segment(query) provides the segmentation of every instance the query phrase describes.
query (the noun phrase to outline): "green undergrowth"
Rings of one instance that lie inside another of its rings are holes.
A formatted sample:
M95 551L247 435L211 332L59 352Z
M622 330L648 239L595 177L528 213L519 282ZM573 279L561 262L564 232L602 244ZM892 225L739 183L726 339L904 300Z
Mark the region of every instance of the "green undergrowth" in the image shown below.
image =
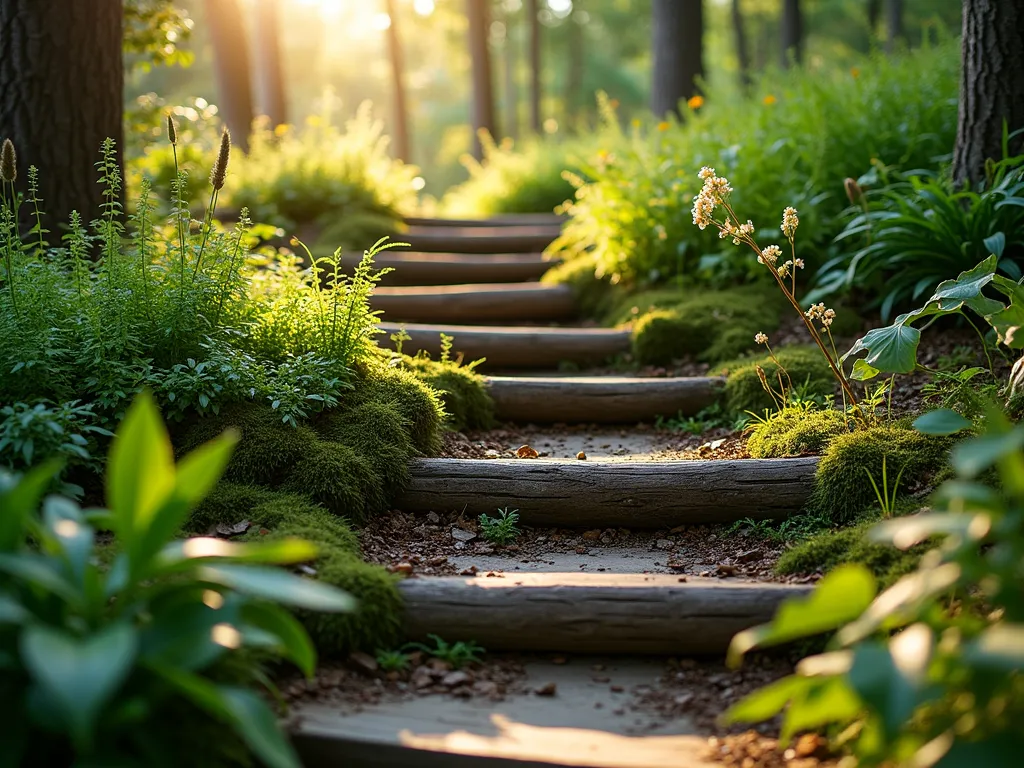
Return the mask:
M755 426L748 437L747 450L753 458L776 458L821 453L837 435L848 433L852 429L851 419L835 409L816 409L799 406L788 406Z
M435 361L420 355L415 357L402 356L401 365L438 392L447 417L446 427L458 431L469 429L486 429L494 425L494 403L487 389L485 378L467 366L458 365L450 361Z
M576 258L564 262L548 270L541 278L541 283L549 285L567 285L571 288L577 309L581 316L593 318L603 318L612 307L617 295L617 290L608 279L598 277L595 272L595 263L592 258L584 254Z
M727 409L738 412L749 412L760 415L767 410L774 410L775 404L771 397L765 390L758 375L757 366L761 367L769 381L778 390L778 367L769 357L748 357L722 363L711 369L711 375L723 375L727 377L724 394ZM792 391L805 400L817 399L823 400L834 392L835 382L831 370L818 348L807 346L781 347L775 351L775 356L785 369L792 384Z

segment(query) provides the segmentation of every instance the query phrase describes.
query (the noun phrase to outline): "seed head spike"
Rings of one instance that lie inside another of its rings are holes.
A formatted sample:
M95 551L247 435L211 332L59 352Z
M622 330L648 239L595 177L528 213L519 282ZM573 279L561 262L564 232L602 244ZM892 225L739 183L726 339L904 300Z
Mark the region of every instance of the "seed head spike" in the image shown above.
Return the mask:
M218 156L210 177L210 181L213 188L219 191L224 186L230 154L231 144L230 132L225 128L222 134Z
M176 125L171 114L167 114L166 118L168 139L171 145L176 145L177 141Z
M17 158L15 149L12 141L9 138L4 140L0 154L0 178L4 182L13 183L17 177Z
M863 190L855 179L847 177L844 181L844 187L848 198L854 206L859 203L863 195Z

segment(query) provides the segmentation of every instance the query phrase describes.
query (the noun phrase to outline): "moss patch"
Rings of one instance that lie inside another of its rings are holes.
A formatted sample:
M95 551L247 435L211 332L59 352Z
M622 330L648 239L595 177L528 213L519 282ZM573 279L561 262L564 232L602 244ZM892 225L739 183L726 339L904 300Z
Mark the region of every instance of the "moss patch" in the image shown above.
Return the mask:
M384 492L383 480L375 471L371 461L348 446L319 440L293 469L280 486L282 490L305 495L322 505L335 514L346 516L362 523L368 515L384 510L388 500Z
M411 437L398 411L391 406L380 402L369 401L348 409L333 409L322 414L314 423L314 428L323 439L349 447L358 455L369 461L382 483L385 496L390 499L404 487L409 478L408 461L415 451Z
M747 448L753 458L779 458L810 453L820 453L837 436L849 432L851 426L842 413L834 409L810 410L800 407L789 407L772 415L769 420L758 424L748 438Z
M740 359L721 364L712 369L712 375L726 375L725 396L727 408L737 412L749 411L757 414L774 409L775 405L771 397L764 389L757 372L757 366L761 367L774 387L778 390L778 366L768 357ZM816 347L793 346L776 349L776 357L788 373L794 387L806 395L829 395L834 392L835 382L830 367Z
M468 429L487 429L494 424L494 404L487 390L485 378L466 367L434 361L422 356L403 358L403 365L420 379L439 392L447 417L446 426L457 431Z
M395 409L409 433L414 448L422 455L434 455L439 449L446 413L439 393L417 377L415 373L399 367L390 367L381 361L373 364L363 371L354 391L346 397L344 405L350 408L368 402L382 403Z
M947 465L951 439L923 435L908 427L900 425L888 425L869 428L835 437L822 456L816 475L815 488L807 505L808 513L824 516L838 524L850 521L877 502L875 492L868 478L868 472L881 487L883 457L886 465L890 494L900 471L904 472L897 490L900 494L929 483Z

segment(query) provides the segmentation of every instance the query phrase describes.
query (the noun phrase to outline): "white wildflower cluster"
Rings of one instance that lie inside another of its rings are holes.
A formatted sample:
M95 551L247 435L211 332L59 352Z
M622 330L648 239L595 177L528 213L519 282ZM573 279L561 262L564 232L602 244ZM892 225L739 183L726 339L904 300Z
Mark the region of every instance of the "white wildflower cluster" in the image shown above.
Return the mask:
M805 314L810 320L820 322L824 330L831 326L835 318L836 314L834 310L826 307L824 303L819 303L810 307Z
M768 340L768 336L762 332L758 332L755 336L754 339L757 344L767 344Z
M727 179L716 175L713 168L704 166L697 175L704 181L703 187L699 194L694 197L693 204L693 222L702 230L709 226L714 224L713 214L716 206L724 201L732 189Z
M740 245L742 237L754 234L754 227L752 221L748 220L745 224L741 224L737 227L730 218L721 226L719 237L722 239L732 236L734 245Z
M792 240L799 224L799 220L796 209L792 207L785 207L782 219L781 230L788 240Z
M761 251L761 254L758 258L758 263L765 264L775 265L782 254L781 248L777 245L772 244L768 246Z
M796 269L801 269L804 267L804 263L802 259L798 259L794 260L788 260L778 268L779 275L784 278L790 275L790 273Z

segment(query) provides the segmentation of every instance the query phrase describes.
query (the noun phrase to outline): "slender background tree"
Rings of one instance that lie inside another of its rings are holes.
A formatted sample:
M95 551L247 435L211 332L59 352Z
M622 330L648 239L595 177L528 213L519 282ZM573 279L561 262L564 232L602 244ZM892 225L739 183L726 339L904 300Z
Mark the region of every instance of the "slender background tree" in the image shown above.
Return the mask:
M529 30L530 110L530 128L534 133L539 134L542 128L541 102L542 98L541 43L541 27L539 16L538 0L526 0L525 9Z
M469 24L469 45L472 63L472 74L473 92L471 112L473 133L473 152L478 159L482 157L482 147L478 135L481 130L486 130L493 135L496 128L491 61L489 47L490 12L489 0L467 0L467 12Z
M740 85L744 91L748 91L752 83L750 68L750 57L741 5L741 0L731 0L730 11L730 17L738 65Z
M207 26L214 52L214 66L218 88L218 100L221 116L231 132L234 144L245 151L248 147L248 139L255 113L251 76L248 42L244 32L241 10L238 0L206 0L205 5Z
M255 63L259 93L259 112L268 117L272 126L288 123L287 99L282 67L279 33L280 25L280 0L258 0L255 13L256 49L260 53L255 58Z
M698 80L703 74L703 9L702 0L652 0L653 52L653 76L651 105L654 112L660 116L672 113L680 115L680 102L697 94Z
M410 137L404 75L404 57L400 33L400 24L394 0L385 0L385 10L390 20L386 33L391 66L393 98L393 152L396 157L408 163L411 155Z
M71 210L78 210L86 222L95 215L103 199L94 168L101 143L109 136L122 145L124 67L122 57L123 27L122 0L78 0L62 4L59 10L41 0L1 0L0 15L0 137L12 139L19 157L18 189L25 190L28 165L38 166L52 240L58 238L58 227L67 222Z
M781 38L782 46L781 63L784 68L788 68L793 63L802 63L803 34L803 18L800 0L783 0L781 20Z

